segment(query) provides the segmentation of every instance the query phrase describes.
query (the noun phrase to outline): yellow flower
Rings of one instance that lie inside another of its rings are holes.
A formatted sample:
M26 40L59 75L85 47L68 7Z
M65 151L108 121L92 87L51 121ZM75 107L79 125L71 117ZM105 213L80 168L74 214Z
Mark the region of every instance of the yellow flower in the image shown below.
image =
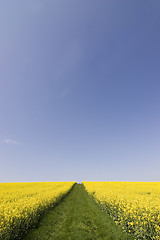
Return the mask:
M94 193L94 197L103 207L107 209L110 214L114 219L118 219L119 223L129 232L132 231L128 228L131 228L134 232L135 236L137 235L140 239L145 237L149 233L153 239L159 239L160 233L160 183L158 182L113 182L83 182L88 193Z

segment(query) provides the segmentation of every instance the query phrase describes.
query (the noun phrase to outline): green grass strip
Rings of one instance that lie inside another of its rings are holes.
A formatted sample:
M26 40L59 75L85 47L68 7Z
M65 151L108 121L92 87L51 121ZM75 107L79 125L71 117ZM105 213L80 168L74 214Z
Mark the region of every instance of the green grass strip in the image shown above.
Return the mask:
M73 187L71 192L67 195L61 203L51 210L45 215L43 217L39 223L38 226L30 230L22 239L25 240L134 240L124 232L123 233L121 228L115 224L108 214L100 208L93 198L85 191L83 184L78 184Z

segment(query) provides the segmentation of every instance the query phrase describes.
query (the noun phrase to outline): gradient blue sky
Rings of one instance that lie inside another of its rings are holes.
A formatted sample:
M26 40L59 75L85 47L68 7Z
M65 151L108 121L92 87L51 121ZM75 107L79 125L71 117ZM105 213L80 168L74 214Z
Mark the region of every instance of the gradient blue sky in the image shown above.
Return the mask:
M37 0L17 1L0 1L0 155L0 182L35 181L68 181L73 180L79 182L83 180L104 181L160 181L160 43L160 0L132 0L102 0L98 1L86 0L53 0Z

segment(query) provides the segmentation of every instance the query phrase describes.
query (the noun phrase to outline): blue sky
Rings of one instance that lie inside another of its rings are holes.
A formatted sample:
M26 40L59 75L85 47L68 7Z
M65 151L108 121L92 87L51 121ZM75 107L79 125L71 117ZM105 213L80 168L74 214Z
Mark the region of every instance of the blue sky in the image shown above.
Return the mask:
M79 1L71 0L44 0L13 1L9 0L0 2L0 139L0 182L49 181L123 181L160 181L160 48L160 1L134 0L103 0L99 1L83 0Z

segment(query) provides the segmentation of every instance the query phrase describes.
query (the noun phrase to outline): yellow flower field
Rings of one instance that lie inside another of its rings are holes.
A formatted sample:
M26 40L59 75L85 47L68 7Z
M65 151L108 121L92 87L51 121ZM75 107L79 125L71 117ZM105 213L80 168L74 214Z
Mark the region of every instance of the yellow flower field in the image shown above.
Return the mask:
M95 199L100 205L103 208L109 213L116 223L121 225L124 230L134 235L136 239L160 239L160 182L83 182L84 185L88 193L93 195Z
M41 183L0 183L0 239L7 240L18 238L22 234L31 226L37 223L39 218L45 211L47 209L55 204L71 189L75 182L51 182L45 183Z

